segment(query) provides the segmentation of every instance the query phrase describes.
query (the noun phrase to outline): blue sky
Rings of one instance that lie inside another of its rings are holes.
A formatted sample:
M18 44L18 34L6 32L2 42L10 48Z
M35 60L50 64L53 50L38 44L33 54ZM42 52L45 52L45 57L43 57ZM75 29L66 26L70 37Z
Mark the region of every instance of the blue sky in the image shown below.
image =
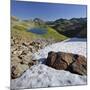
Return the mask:
M74 18L86 17L86 5L81 5L65 4L58 4L54 3L50 4L52 3L47 3L33 2L17 1L13 0L11 3L11 15L18 17L21 19L29 19L40 18L44 20L50 20L48 21L53 20L55 20L61 18L67 19Z

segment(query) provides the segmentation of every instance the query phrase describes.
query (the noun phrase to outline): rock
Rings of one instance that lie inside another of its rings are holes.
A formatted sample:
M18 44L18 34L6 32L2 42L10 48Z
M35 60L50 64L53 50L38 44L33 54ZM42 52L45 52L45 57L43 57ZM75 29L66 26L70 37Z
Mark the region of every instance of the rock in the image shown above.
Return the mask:
M28 43L24 42L21 44L26 47L29 45Z
M17 78L22 75L23 71L24 72L29 68L37 63L35 60L33 62L32 58L33 51L34 52L37 50L35 48L37 47L30 45L29 44L31 43L24 41L26 42L22 41L18 40L20 39L16 39L12 38L11 40L12 40L11 44L12 42L11 49L11 78L13 79ZM18 43L15 43L16 42Z
M73 54L69 53L60 52L59 54L58 52L58 58L62 60L63 62L63 60L69 65L73 62L74 58L73 59Z
M25 40L19 37L15 36L11 36L11 78L14 79L22 75L23 72L27 70L26 69L31 67L32 66L39 63L38 62L35 58L35 60L32 59L32 54L34 53L43 47L43 45L47 42L38 39L39 40L35 40L31 41L33 40L30 41L25 39Z
M26 53L28 54L22 54L19 56L18 56L22 61L24 64L28 64L28 63L32 62L32 54L30 53Z
M87 65L86 58L82 56L79 56L75 59L78 59L70 65L69 68L71 72L76 73L82 75L87 75Z
M67 69L68 65L73 62L73 59L71 58L73 58L71 53L57 52L59 53L51 52L49 54L48 52L48 57L46 63L46 65L50 66L56 69L63 70L63 69Z
M11 41L11 46L14 46L14 42L12 38Z
M33 46L28 45L30 46L28 46L30 52L31 52L35 51L33 50Z
M87 65L86 58L83 56L75 54L69 53L59 52L55 53L57 52L49 52L48 55L46 62L46 66L47 65L58 70L66 70L71 72L74 73L82 75L86 75L87 71Z
M16 56L12 56L11 59L11 66L12 66L16 65L22 61L21 59L20 59Z
M30 67L36 64L38 64L38 61L34 60L32 60L32 61L28 63L29 68Z
M49 52L48 55L46 64L49 66L53 66L54 63L56 59L57 55L55 52Z
M41 45L42 44L38 41L34 41L29 44L34 47L36 50L37 51L42 48Z
M11 78L14 79L22 75L23 72L29 68L29 66L27 65L18 63L16 66L12 66L11 69Z
M21 51L17 50L16 50L14 52L13 50L13 54L16 56L18 56L22 53L22 49Z

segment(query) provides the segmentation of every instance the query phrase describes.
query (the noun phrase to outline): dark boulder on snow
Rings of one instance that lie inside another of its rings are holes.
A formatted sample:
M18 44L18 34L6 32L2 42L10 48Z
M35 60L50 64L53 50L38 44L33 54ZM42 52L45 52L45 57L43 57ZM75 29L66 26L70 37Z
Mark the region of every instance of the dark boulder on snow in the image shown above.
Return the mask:
M56 69L59 70L67 70L73 73L79 74L82 75L86 75L87 73L87 65L86 58L83 56L75 54L62 52L49 52L48 55L46 62L46 65Z

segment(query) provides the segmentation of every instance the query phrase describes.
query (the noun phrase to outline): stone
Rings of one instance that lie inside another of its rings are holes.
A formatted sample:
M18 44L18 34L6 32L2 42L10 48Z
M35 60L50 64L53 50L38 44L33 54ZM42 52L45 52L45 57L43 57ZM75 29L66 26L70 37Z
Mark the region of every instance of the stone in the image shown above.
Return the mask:
M40 41L35 40L31 41L33 40L26 40L25 38L25 40L21 37L11 36L11 78L13 79L17 78L22 75L22 73L26 71L28 67L29 68L32 68L30 67L36 64L38 64L38 60L33 60L32 55L34 53L40 49L42 48L45 43L45 41L41 42L42 40L41 41L39 40Z
M32 62L32 57L31 53L27 53L26 55L23 51L23 55L22 53L19 57L18 55L19 60L20 58L24 64L28 64L28 63Z
M18 63L16 66L12 66L11 69L11 78L14 79L20 77L24 72L25 71L30 67L27 65Z
M57 55L55 52L49 52L48 55L46 63L48 66L53 66L54 63L56 59Z
M87 65L86 58L83 56L75 54L62 52L52 52L52 51L48 53L48 56L46 60L46 65L56 69L59 70L66 70L71 72L74 73L82 75L86 75L87 73Z
M22 61L21 59L20 59L16 56L12 56L11 59L11 63L12 67L14 65L16 65Z
M69 70L74 73L76 73L82 75L87 75L87 65L86 58L83 56L78 56L75 62L74 62L69 66Z
M72 64L73 59L71 58L73 58L71 53L57 52L59 53L51 52L49 54L48 52L48 57L46 63L46 65L50 66L56 69L63 70L63 69L67 69L68 66L71 62Z
M73 62L74 58L73 59L73 54L71 53L67 53L61 52L58 54L58 58L63 60L69 65Z

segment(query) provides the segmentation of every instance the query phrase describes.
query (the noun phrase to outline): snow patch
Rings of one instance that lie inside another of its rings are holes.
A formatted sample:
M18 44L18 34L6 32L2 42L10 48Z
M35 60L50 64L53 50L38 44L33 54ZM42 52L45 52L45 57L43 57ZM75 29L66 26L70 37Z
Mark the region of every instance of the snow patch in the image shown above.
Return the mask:
M70 72L62 70L56 70L47 66L42 64L37 64L39 65L35 65L33 66L24 73L21 77L14 80L11 80L11 88L13 89L20 88L18 89L23 88L36 88L40 87L38 88L44 87L48 87L59 86L74 85L82 85L86 84L86 76L82 76L70 73Z
M68 39L64 41L60 42L50 45L49 45L35 53L34 55L33 53L33 58L34 60L38 60L42 59L42 61L45 57L46 59L48 55L48 52L53 51L58 52L62 51L60 52L65 52L77 54L82 55L86 57L86 39L74 38L70 38L72 39Z

